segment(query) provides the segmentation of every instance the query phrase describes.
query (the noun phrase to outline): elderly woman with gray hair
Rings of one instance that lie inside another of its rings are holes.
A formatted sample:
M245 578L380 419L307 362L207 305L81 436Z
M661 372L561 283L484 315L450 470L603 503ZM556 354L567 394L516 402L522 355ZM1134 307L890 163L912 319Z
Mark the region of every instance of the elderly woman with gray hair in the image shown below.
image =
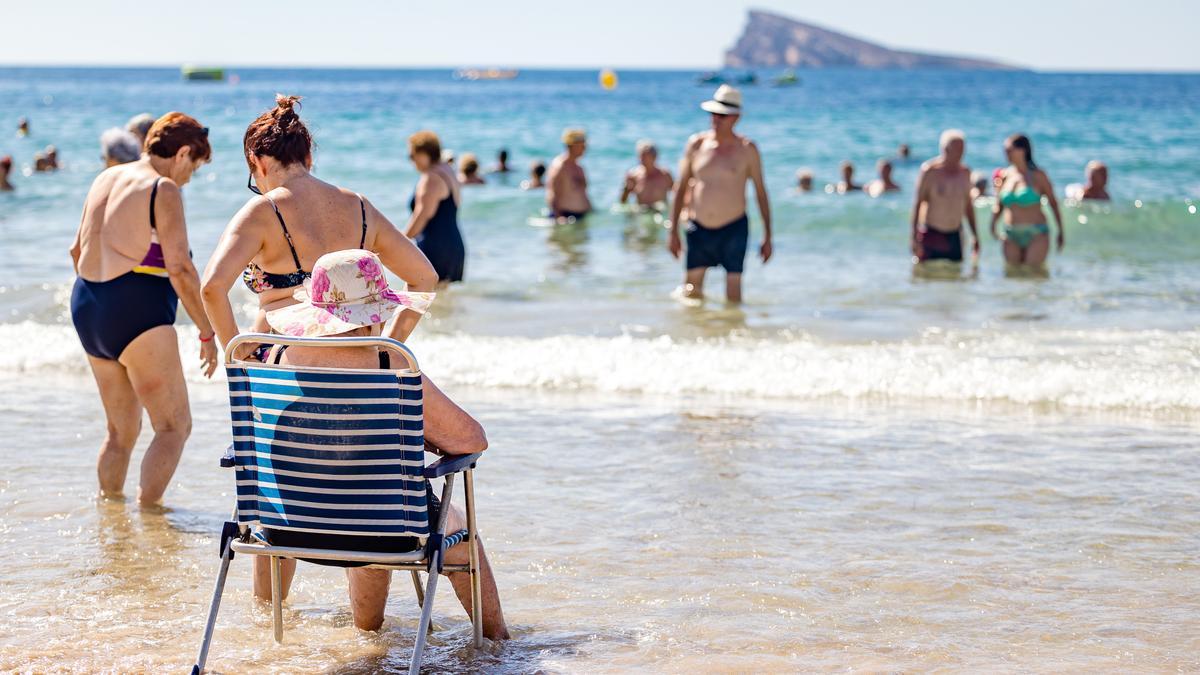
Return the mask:
M136 161L141 157L141 144L136 136L132 132L114 127L103 132L100 137L101 157L105 162L105 168Z

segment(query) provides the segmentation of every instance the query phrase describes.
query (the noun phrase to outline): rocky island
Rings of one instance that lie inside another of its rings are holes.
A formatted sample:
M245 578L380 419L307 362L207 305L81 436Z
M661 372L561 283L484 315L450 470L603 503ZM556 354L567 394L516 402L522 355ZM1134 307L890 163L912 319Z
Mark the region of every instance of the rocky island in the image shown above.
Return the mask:
M725 67L730 68L805 68L848 67L886 69L909 69L930 68L953 69L1018 69L1011 65L985 60L958 56L938 55L893 49L823 28L764 11L750 10L746 27L736 43L725 55Z

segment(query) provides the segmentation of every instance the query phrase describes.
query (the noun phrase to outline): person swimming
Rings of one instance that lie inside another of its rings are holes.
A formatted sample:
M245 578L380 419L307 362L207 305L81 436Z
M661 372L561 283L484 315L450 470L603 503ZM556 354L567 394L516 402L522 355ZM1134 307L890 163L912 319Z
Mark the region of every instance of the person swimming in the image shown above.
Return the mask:
M464 153L461 158L458 179L462 185L481 185L486 183L485 179L479 175L479 163L474 153Z
M0 157L0 191L12 191L15 189L13 185L9 180L13 164L13 160L11 156L6 156Z
M28 120L25 116L18 119L17 135L20 137L28 137L30 130L30 125Z
M879 178L873 180L863 187L863 190L872 197L880 197L886 193L900 191L901 187L892 180L893 166L892 162L886 159L880 159L877 164L877 168L879 173Z
M530 190L544 188L544 178L546 171L546 166L544 162L540 161L536 161L531 164L530 173L530 178L521 183L522 190Z
M803 193L809 193L812 191L814 182L814 175L812 171L808 169L799 169L796 174L797 184L797 191Z
M1028 137L1022 134L1014 134L1005 141L1004 150L1011 164L998 176L997 198L993 211L990 228L993 237L997 237L997 223L1003 214L1006 224L1004 230L1004 256L1007 264L1037 266L1045 262L1050 248L1050 231L1042 207L1043 197L1050 207L1057 225L1057 249L1062 251L1065 241L1061 214L1049 177L1034 162L1032 144Z
M854 166L852 162L848 161L843 161L840 166L840 170L842 178L835 188L839 194L846 194L854 192L862 192L863 186L853 182Z
M497 159L497 165L490 171L494 173L504 174L512 172L508 164L509 154L508 150L503 148L498 152Z
M641 140L635 145L639 164L629 170L626 174L619 203L625 204L630 196L634 197L637 204L642 207L657 208L665 207L670 192L675 182L669 170L657 165L658 151L654 143L648 140Z
M1108 174L1108 168L1104 163L1094 159L1085 166L1085 177L1086 181L1079 194L1078 199L1083 200L1107 201L1111 199L1107 190Z
M53 145L48 145L44 151L35 155L34 164L34 172L53 172L58 170L59 166L57 156L57 148Z

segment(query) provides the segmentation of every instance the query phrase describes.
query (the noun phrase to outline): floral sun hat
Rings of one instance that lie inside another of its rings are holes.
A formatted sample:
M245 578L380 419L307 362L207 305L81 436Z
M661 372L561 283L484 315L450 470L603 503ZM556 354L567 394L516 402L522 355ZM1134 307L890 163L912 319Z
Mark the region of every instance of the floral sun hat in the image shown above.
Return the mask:
M398 309L409 309L424 314L437 294L418 292L397 292L390 288L377 255L367 250L351 249L324 254L315 262L310 278L293 294L298 304L266 312L267 323L278 333L291 336L312 337L334 335L388 321Z

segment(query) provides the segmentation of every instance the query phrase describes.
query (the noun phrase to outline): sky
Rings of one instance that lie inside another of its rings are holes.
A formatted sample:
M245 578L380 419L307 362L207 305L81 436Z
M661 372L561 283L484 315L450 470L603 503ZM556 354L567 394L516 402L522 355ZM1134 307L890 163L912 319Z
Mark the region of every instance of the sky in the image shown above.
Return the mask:
M449 67L457 66L707 68L717 67L744 27L747 8L765 9L894 47L990 58L1040 70L1200 71L1200 49L1194 36L1200 21L1200 3L1195 0L1138 0L1134 2L1055 0L910 0L802 1L756 0L532 0L413 2L409 0L294 0L265 3L225 0L201 2L113 2L109 0L6 0L0 14L0 64L139 65L211 64L216 65Z

